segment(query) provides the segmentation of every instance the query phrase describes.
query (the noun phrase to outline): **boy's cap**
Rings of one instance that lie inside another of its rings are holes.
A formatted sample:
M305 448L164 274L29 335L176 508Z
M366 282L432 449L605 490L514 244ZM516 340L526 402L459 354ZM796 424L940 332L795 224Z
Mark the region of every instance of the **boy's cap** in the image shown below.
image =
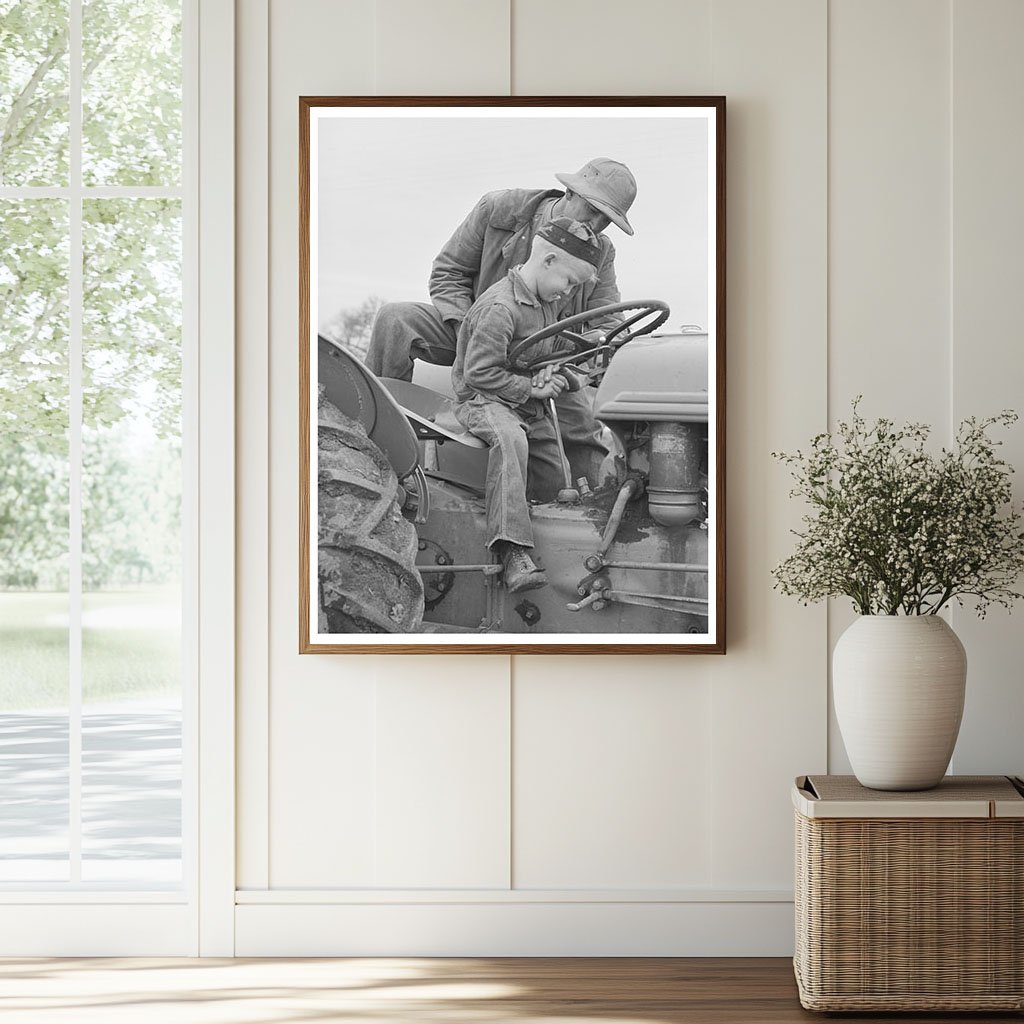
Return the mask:
M617 161L601 157L589 161L575 174L555 174L556 179L591 205L602 212L627 234L632 236L635 232L625 216L637 195L637 184L633 175L625 165Z
M601 264L602 250L596 242L596 235L586 228L587 237L580 237L571 230L575 228L586 227L567 218L556 218L543 226L536 234L571 255L585 261L596 268Z

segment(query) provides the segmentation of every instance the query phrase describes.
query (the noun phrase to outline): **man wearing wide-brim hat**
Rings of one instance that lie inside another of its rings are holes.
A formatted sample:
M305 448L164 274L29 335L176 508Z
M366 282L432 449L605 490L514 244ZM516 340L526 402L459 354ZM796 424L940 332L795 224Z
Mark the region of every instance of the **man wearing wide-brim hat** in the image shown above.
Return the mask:
M615 248L602 231L612 223L630 236L634 232L627 215L637 193L636 179L624 164L602 156L589 161L577 172L554 175L566 191L510 189L485 193L435 258L429 281L430 302L401 302L382 305L373 326L366 363L376 375L411 380L415 358L442 365L454 364L458 328L476 298L528 257L535 233L555 218L565 217L585 224L598 235L601 257L594 280L576 289L561 302L555 314L558 319L621 301L614 270ZM584 475L595 485L599 483L599 467L607 452L593 417L586 391L562 393L557 403L560 425L574 480ZM591 325L607 328L609 323Z

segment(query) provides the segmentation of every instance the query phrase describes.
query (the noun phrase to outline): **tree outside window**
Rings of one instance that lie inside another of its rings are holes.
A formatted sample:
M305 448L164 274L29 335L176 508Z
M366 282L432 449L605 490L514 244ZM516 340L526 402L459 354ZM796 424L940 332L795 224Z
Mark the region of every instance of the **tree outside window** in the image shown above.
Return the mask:
M90 734L98 743L100 715L89 718L89 708L139 698L177 700L181 690L182 432L182 4L171 0L0 0L0 665L0 713L67 708L71 686L81 693L85 753L81 811L84 856L89 857L89 825L108 813L89 777ZM12 766L0 764L0 782L17 783ZM65 761L53 777L73 776L76 768ZM80 654L68 657L77 631ZM80 481L76 504L71 481ZM80 578L80 598L71 600Z

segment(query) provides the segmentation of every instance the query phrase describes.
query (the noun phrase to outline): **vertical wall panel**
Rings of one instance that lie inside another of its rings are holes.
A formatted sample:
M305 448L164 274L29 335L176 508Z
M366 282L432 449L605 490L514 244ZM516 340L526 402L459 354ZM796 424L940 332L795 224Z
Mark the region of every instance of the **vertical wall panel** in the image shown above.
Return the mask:
M298 97L303 94L372 93L373 0L326 5L318 0L270 0L270 342L269 407L270 651L269 869L271 886L368 884L372 876L373 796L373 660L299 656L297 633L298 582L297 521L298 443L298 259ZM241 338L239 359L246 360L246 340ZM262 641L255 625L246 640ZM256 208L246 215L259 218L264 212Z
M944 437L948 421L949 267L949 50L947 5L927 0L831 0L829 96L830 129L829 398L832 422L845 417L852 397L864 393L863 410L867 415L928 421Z
M729 654L713 665L712 680L715 794L713 882L715 886L788 887L791 879L791 818L788 790L793 776L825 767L826 670L823 608L807 608L771 592L770 568L789 550L799 511L788 498L785 475L769 456L772 449L791 448L824 427L826 366L826 63L824 6L812 0L791 0L767 5L751 0L718 0L714 8L713 87L728 96L728 591Z
M515 658L513 876L517 888L703 885L708 881L709 722L708 657L590 657L575 659L530 656ZM647 0L629 5L627 33L621 4L607 0L599 2L516 0L513 7L513 81L516 94L709 94L711 2L703 0L675 3ZM631 247L645 244L641 232L620 247L617 265L620 278Z
M377 887L507 888L509 884L509 689L506 656L468 657L456 655L431 659L429 676L419 671L391 672L377 687L376 813L376 883Z
M512 0L513 41L512 54L512 88L518 95L678 95L707 93L712 4L710 0L633 0L627 6L616 0Z
M404 722L403 743L396 747L387 722L379 728L377 687L382 707L392 708L407 679L419 680L422 695L442 719L462 722L467 706L464 691L447 684L443 658L298 656L296 633L297 585L297 348L297 110L298 96L452 91L459 53L508 53L508 19L495 3L424 5L364 2L337 3L271 1L271 275L275 285L271 298L271 648L270 873L272 886L360 887L377 884L379 863L386 878L412 878L429 867L420 863L422 850L403 835L394 814L376 804L377 767L384 763L385 783L415 763L417 744ZM475 726L481 736L508 735L508 658L465 658L464 667L490 699L471 703L480 717ZM484 780L495 783L487 798L497 820L508 820L507 764L496 774L493 753L472 745L454 745L446 757L461 760L457 775L473 786ZM508 92L492 60L463 66L464 92ZM473 870L507 885L508 835L501 850ZM420 716L421 740L427 749L432 741L426 716ZM378 741L394 755L390 761L378 757ZM434 765L442 777L452 761ZM416 86L401 76L414 71Z
M302 673L274 679L272 710L270 834L270 887L363 887L375 884L376 683L380 659L371 658L349 667L327 656L307 657Z
M507 887L509 883L509 657L497 656L425 656L384 659L378 687L377 766L376 885L383 886ZM509 10L507 0L439 0L426 4L411 0L378 0L376 7L375 92L382 94L507 94L509 90ZM416 166L417 153L408 155L410 168Z
M549 657L516 658L514 673L514 887L519 888L662 888L703 886L710 882L709 802L710 798L710 697L700 671L686 673L685 659L660 656L633 658L619 656L574 658L573 670L566 673L564 659Z
M237 221L237 286L242 297L237 310L237 335L246 342L236 365L236 394L239 440L236 464L238 500L245 513L237 517L237 608L240 642L237 652L237 805L238 835L236 881L239 888L265 888L269 881L269 666L268 662L269 592L269 458L268 443L269 379L268 375L269 259L267 208L269 203L268 135L269 129L269 14L267 0L261 0L236 7L238 52L246 56L238 62L236 115L239 170L236 176L236 205L243 214Z
M933 425L937 443L945 443L949 427L949 54L948 5L927 0L831 0L829 34L829 398L830 426L849 418L851 399L863 394L861 411L867 418L888 417L899 423L917 419ZM830 601L829 650L854 618L851 601ZM833 716L830 727L829 767L834 773L851 770Z
M1024 155L1021 110L1024 103L1024 68L1020 53L1024 32L1024 6L1016 0L956 0L953 5L952 40L953 119L952 178L953 321L952 414L955 423L968 415L984 416L1009 407L1024 415L1024 361L1021 338L1024 321L1024 194L1021 171ZM982 622L968 609L953 611L954 626L967 648L969 664L965 718L953 765L958 773L1024 773L1024 686L1020 685L1024 660L1024 604L1018 604L1011 617L997 608ZM1016 501L1024 497L1024 425L1018 423L1012 431L994 434L1005 443L1000 454L1017 468Z
M396 0L378 0L376 7L375 53L376 63L376 93L383 95L503 95L509 92L509 0Z

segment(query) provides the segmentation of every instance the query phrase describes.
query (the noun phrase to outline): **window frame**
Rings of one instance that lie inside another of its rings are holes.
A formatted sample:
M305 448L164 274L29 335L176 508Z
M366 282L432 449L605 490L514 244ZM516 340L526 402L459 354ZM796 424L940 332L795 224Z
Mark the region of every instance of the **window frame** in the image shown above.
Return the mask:
M71 799L71 882L0 883L0 911L13 926L0 931L0 955L233 955L234 900L234 306L234 12L232 0L182 0L182 176L174 187L85 185L82 180L82 0L69 0L69 178L66 186L1 186L0 199L62 198L68 202L69 236L70 545L69 716ZM81 533L83 204L88 198L177 198L182 205L182 883L174 889L142 888L130 883L81 883L81 746L82 538Z

